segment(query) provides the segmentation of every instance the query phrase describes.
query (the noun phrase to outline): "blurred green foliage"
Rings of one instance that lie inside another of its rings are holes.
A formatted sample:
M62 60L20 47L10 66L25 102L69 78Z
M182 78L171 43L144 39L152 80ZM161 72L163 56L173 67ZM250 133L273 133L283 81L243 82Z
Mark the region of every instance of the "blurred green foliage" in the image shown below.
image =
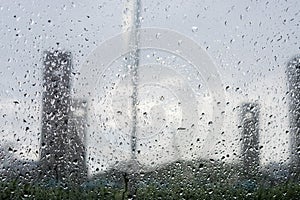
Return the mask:
M176 186L165 188L161 188L154 185L148 185L144 187L140 187L137 191L137 195L138 199L213 199L263 199L284 199L288 200L295 199L299 199L300 195L300 184L288 183L286 184L281 184L274 187L262 188L258 188L254 191L248 191L248 189L227 187L226 186L220 187L204 187L192 188L181 186ZM78 187L79 188L57 187L53 187L49 188L37 185L27 184L22 184L15 182L8 183L2 183L1 186L0 199L75 199L122 199L124 196L127 200L128 192L123 195L124 189L100 186L90 189Z
M139 173L135 176L129 176L124 172L113 170L98 175L87 181L81 185L77 185L48 182L42 182L38 179L34 180L6 179L2 177L0 185L0 199L100 199L129 199L130 184L127 182L129 177L135 177L135 183L137 199L200 199L231 199L284 199L288 200L293 199L300 199L300 186L299 181L291 180L284 176L278 177L269 174L273 171L262 172L255 177L249 178L239 165L230 165L212 160L200 160L196 161L178 161L164 166L150 172Z

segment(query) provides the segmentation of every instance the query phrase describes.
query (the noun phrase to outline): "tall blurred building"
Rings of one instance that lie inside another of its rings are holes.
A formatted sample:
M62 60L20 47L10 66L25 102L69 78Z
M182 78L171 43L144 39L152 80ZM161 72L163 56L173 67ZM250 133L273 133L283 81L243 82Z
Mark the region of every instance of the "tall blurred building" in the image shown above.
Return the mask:
M70 102L71 69L72 65L71 60L71 54L68 52L52 51L54 52L45 52L44 57L43 87L42 114L42 123L41 146L41 158L40 162L42 174L47 178L53 179L59 181L65 180L67 177L67 164L68 138L68 126Z
M86 114L86 108L82 109L79 105L81 102L77 100L72 101L70 94L71 86L72 61L70 52L54 51L47 51L44 56L43 88L42 113L41 155L40 164L41 175L47 179L65 182L69 180L71 176L80 180L86 175L85 159L84 138L85 131L83 123L85 122ZM77 116L78 110L82 110L82 116Z
M256 103L243 103L241 107L242 109L241 118L242 134L241 132L242 146L242 151L243 169L244 175L248 178L254 178L258 175L259 169L260 158L259 153L259 105Z
M291 159L290 166L290 172L291 178L295 178L299 179L300 175L300 56L294 58L288 63L287 70L288 85L289 99L289 109L290 131L290 161Z

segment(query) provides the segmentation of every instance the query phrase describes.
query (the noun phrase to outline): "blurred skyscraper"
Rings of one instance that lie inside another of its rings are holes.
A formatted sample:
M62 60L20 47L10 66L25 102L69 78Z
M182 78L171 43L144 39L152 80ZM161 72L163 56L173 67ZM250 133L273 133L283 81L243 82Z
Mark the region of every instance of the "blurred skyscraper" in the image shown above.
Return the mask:
M290 172L291 178L296 179L294 178L299 179L300 171L300 56L294 58L288 63L287 70L288 85L289 97L289 109L290 131L290 156L291 161L290 164Z
M259 155L259 105L256 103L243 103L241 107L242 108L241 119L242 133L241 137L242 141L242 149L243 171L245 174L246 178L254 178L258 175L259 169L260 158Z
M41 154L40 165L41 175L47 179L65 182L71 179L80 181L86 176L84 139L85 131L86 107L84 107L85 103L79 100L72 100L70 95L71 83L72 62L70 52L54 51L47 51L44 56L43 89L42 127L41 142Z
M43 87L43 97L42 123L41 146L41 158L40 162L42 175L48 178L60 181L67 179L67 164L68 138L68 125L70 101L70 86L71 81L70 77L71 73L71 54L68 52L53 51L51 52L45 52L44 57Z

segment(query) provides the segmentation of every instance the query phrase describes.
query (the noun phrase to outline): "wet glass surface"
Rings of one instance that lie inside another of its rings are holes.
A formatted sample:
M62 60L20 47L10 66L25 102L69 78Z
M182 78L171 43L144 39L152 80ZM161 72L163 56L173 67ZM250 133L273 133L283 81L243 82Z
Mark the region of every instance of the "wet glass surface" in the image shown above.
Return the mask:
M113 1L17 1L0 1L0 60L1 64L0 111L1 116L0 155L1 199L43 199L47 196L56 199L237 199L297 199L300 195L299 177L300 161L299 115L300 89L299 1L295 0L289 1L180 1L135 0Z

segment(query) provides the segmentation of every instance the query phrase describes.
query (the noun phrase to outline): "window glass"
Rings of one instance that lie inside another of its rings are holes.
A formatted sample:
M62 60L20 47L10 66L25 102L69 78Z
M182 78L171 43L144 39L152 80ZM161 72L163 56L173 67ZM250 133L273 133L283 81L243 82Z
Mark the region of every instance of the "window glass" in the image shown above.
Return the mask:
M300 96L299 81L300 74L299 39L299 1L220 1L184 1L180 0L164 1L123 0L51 1L15 1L0 1L0 61L1 67L0 108L1 114L0 155L1 199L43 198L74 199L96 198L113 199L210 199L279 198L296 199L300 192L299 181L300 168L299 109Z

